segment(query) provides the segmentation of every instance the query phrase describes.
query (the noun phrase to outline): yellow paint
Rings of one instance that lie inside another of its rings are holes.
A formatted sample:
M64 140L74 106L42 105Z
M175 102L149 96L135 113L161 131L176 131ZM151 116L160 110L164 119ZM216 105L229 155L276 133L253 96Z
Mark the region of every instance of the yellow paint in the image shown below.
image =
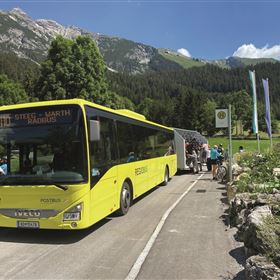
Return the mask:
M123 182L128 179L131 182L133 190L133 198L138 197L157 185L163 182L165 169L168 165L170 177L176 173L177 169L177 165L176 154L163 157L128 163L115 166L108 170L96 185L91 188L89 183L73 185L68 185L68 190L64 191L53 186L0 186L0 209L16 208L25 209L54 209L60 211L56 216L49 218L39 218L41 219L29 218L23 220L25 221L39 221L40 228L57 229L78 229L87 228L105 217L120 207L120 194ZM85 134L88 140L88 134L85 115L85 110L84 106L86 105L127 117L139 120L146 123L155 125L162 128L171 129L155 123L145 120L145 116L126 110L115 110L79 99L71 99L73 100L48 101L20 104L0 107L0 111L16 109L29 108L47 106L51 107L55 105L78 105L82 108L86 130ZM75 228L71 225L72 221L63 221L63 213L80 202L83 202L83 207L81 215L81 220L76 222L77 226ZM16 227L18 219L5 216L0 214L0 227ZM89 160L89 146L87 140L87 157ZM90 174L90 167L88 163L88 174Z

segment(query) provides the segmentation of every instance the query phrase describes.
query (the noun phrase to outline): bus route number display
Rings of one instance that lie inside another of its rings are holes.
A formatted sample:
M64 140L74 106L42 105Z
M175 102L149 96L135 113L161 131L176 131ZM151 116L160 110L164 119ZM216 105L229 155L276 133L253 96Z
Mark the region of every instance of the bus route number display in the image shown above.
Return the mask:
M66 108L68 109L45 110L35 110L27 112L14 112L0 113L0 128L4 128L24 126L42 125L53 124L59 124L68 123L72 122L72 109Z

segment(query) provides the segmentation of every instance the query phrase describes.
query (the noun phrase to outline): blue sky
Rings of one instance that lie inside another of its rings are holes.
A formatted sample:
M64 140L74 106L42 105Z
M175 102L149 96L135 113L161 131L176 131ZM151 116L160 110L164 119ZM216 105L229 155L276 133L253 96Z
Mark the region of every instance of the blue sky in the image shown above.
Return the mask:
M175 50L183 49L182 52L196 58L214 59L223 58L234 55L246 57L269 57L280 58L280 0L252 1L211 0L185 1L138 1L134 0L128 1L92 1L88 0L80 1L5 1L1 0L0 9L6 11L16 7L20 8L34 19L52 19L63 25L74 25L90 31L113 36L117 36L139 42L159 48L167 48Z

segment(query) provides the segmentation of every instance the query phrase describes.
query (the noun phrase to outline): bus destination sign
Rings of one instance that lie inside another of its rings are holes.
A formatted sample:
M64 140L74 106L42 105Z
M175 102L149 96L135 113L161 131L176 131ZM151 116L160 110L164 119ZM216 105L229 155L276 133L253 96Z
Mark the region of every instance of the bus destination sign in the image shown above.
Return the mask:
M17 112L18 111L10 112L0 113L0 128L6 128L24 126L42 125L53 124L59 124L72 122L72 116L73 114L72 109L66 108L68 109L45 110L40 109L31 111Z

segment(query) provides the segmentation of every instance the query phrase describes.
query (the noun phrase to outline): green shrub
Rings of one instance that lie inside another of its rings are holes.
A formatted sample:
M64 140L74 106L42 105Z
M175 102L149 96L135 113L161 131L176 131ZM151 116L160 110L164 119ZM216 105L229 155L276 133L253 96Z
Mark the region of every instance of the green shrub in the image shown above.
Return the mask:
M278 266L280 266L279 258L280 252L280 219L276 217L266 217L264 220L262 225L258 227L257 232L257 237L261 239L262 241L263 246L263 250L268 258L272 261Z
M241 167L247 167L251 170L248 171L248 176L242 176L238 182L237 187L239 192L250 191L249 185L250 183L256 186L259 185L263 185L259 188L257 187L253 189L258 192L271 193L273 188L280 189L280 176L275 176L273 173L273 169L276 167L280 167L280 147L275 147L275 151L261 155L247 153L241 156L238 163Z

